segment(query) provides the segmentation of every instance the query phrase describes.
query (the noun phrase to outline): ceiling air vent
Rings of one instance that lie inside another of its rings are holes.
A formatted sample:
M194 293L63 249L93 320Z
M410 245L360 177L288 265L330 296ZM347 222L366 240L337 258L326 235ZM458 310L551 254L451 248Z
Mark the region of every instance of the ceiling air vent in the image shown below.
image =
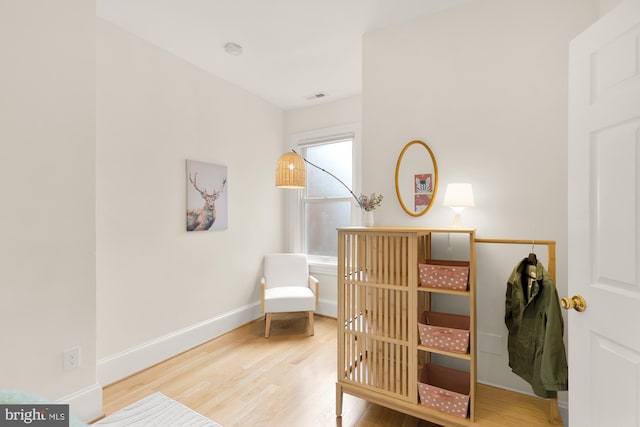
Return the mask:
M329 96L325 93L320 92L306 97L306 99L310 101L319 99Z
M239 56L243 53L243 49L242 46L233 42L228 42L224 45L224 49L227 54L234 56Z

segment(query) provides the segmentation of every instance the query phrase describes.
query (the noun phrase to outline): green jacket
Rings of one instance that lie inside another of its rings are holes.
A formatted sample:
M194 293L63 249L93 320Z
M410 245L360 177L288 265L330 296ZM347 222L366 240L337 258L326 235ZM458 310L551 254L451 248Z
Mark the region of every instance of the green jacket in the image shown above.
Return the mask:
M531 384L535 395L546 398L555 397L558 390L568 390L568 370L563 335L564 326L556 288L552 279L539 260L534 267L525 257L514 269L508 281L506 295L505 323L509 331L508 340L509 365L512 371ZM535 274L535 278L529 279L529 273Z

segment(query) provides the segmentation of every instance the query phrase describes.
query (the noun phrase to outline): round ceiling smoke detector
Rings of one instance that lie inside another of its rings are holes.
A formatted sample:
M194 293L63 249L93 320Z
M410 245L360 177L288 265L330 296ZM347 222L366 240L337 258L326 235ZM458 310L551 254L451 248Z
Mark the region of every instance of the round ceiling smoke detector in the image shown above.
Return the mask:
M238 56L242 54L243 50L242 46L232 42L227 42L224 46L224 48L225 52L233 56Z

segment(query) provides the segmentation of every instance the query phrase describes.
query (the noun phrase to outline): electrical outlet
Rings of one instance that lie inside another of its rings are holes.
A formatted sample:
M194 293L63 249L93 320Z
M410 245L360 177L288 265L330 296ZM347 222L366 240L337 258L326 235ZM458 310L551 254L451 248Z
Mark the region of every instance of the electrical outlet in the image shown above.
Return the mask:
M64 370L71 370L76 369L80 367L80 347L74 347L63 352L63 362Z

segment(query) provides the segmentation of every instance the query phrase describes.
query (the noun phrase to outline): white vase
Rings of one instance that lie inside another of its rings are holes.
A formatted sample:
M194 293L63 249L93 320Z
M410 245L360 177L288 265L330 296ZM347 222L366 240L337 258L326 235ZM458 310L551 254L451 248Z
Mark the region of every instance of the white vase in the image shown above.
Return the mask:
M365 226L369 227L374 226L374 211L372 210L370 211L363 211L363 220L364 226Z

